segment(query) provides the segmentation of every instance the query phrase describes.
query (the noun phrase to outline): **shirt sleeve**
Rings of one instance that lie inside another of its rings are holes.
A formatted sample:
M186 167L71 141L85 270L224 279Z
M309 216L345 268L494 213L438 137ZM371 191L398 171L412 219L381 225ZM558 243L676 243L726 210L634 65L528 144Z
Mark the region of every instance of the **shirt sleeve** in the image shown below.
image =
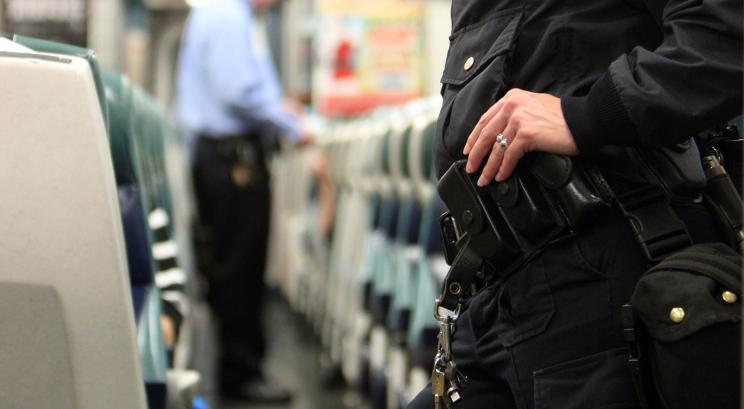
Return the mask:
M219 12L212 16L212 41L206 50L205 67L213 89L219 99L236 113L236 117L243 119L250 127L268 128L279 133L288 140L296 140L300 135L299 125L293 116L284 110L279 99L269 90L266 81L275 81L274 77L266 78L258 67L261 63L254 50L250 15L231 12Z
M586 96L562 98L562 107L566 121L582 154L594 151L605 145L638 145L659 146L678 143L701 131L741 114L742 100L742 0L643 0L643 4L662 26L663 40L659 47L653 51L638 47L614 61L603 76L594 84Z

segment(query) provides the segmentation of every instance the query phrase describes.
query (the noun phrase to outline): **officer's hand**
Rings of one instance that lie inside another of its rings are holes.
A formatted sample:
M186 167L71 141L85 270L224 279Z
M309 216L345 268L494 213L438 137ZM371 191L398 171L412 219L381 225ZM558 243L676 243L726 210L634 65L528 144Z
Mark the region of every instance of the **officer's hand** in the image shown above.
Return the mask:
M467 139L463 153L468 156L466 171L471 173L479 168L484 158L488 155L486 164L478 181L478 186L485 186L493 180L502 181L511 175L520 159L527 153L533 151L542 151L567 155L578 155L578 150L573 137L564 119L559 98L548 94L534 93L518 89L512 89L483 115ZM505 150L497 140L499 134L503 134L507 139L508 143Z

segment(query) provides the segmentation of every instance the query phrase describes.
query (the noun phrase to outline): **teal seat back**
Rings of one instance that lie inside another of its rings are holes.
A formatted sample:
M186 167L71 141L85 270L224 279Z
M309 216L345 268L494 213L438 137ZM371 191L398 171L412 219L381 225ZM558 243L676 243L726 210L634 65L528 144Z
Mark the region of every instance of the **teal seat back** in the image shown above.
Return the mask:
M144 145L147 131L145 110L144 106L146 97L143 91L136 86L132 86L131 91L131 114L129 119L130 123L129 128L131 132L129 136L129 150L134 166L134 170L139 186L145 212L148 213L155 207L155 198L153 192L151 171Z
M421 337L425 329L431 328L435 328L439 325L432 312L435 300L439 296L437 283L429 266L427 258L422 258L413 268L413 276L411 280L415 286L414 307L411 313L411 321L407 336L408 345L415 347L423 342L427 342Z
M149 142L149 153L153 175L153 184L154 192L158 206L164 209L172 219L173 213L171 199L166 170L165 159L165 137L166 139L165 126L166 121L165 115L161 109L152 98L147 98L148 111L151 136L148 140Z
M119 74L111 72L104 72L104 79L107 105L110 109L109 124L109 134L116 178L118 185L134 184L138 186L139 182L134 161L131 144L132 132L131 126L132 106L132 90L129 81Z
M133 135L131 148L135 164L135 169L148 205L146 209L150 211L156 208L163 208L172 219L172 206L166 174L165 157L165 115L153 100L139 88L134 87L132 94L132 128Z
M413 270L414 276L412 280L415 284L415 290L414 303L408 335L409 346L420 349L428 340L421 338L428 332L437 327L437 322L432 313L435 299L439 296L439 283L432 270L430 264L431 259L441 255L441 247L438 228L439 215L444 211L444 207L436 193L433 193L424 208L419 230L418 247L422 249L422 255Z
M421 171L423 175L429 175L431 180L437 180L433 164L433 142L436 132L436 121L433 121L427 125L423 131L423 138L421 146L422 150Z
M124 221L125 235L131 280L133 285L144 285L151 284L155 267L151 252L151 247L154 239L153 234L147 223L148 203L143 194L132 145L133 141L132 100L132 86L126 78L116 72L104 72L104 79L107 103L110 109L110 129L109 136L116 181L119 188L119 195L120 207Z
M140 359L143 375L144 382L165 382L167 377L167 354L161 327L160 319L162 312L160 294L156 287L151 287L148 294L145 308L138 324L138 345L140 353Z
M414 129L412 125L408 125L402 135L401 146L400 163L402 172L402 176L406 178L410 178L411 176L409 164L409 156L413 137L413 133Z
M382 153L380 158L381 162L382 175L386 177L391 177L391 153L393 141L393 131L387 131L382 138Z

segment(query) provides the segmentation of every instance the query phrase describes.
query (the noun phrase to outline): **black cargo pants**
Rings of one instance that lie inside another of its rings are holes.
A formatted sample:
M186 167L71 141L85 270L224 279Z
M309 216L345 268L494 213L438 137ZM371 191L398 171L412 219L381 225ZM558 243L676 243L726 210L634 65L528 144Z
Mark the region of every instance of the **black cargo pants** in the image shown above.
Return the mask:
M522 268L481 291L468 302L465 310L457 322L453 337L453 357L458 369L468 378L456 408L481 409L621 409L638 407L633 384L625 363L626 354L620 316L621 305L630 299L634 285L645 267L645 260L626 221L617 213L609 211L595 218L591 226L560 242L550 245ZM432 392L428 387L418 395L410 405L410 409L433 408Z
M265 352L265 337L261 321L262 307L265 292L264 279L270 212L270 195L268 173L263 152L257 137L238 141L233 137L222 139L201 137L197 140L193 169L194 184L197 201L200 223L211 232L211 239L208 245L209 271L204 271L209 285L208 299L219 326L218 338L220 351L219 380L221 389L227 390L237 387L242 381L261 376L261 365ZM244 186L238 186L231 175L236 162L236 143L252 143L256 151L256 167L251 169L250 182Z
M612 208L597 214L573 235L565 240L550 245L523 267L481 291L468 302L456 325L453 337L453 355L457 368L470 379L463 387L461 400L453 407L465 409L632 409L639 408L630 374L625 363L626 351L620 315L621 306L629 300L637 281L646 268L646 261L628 223L618 209ZM719 241L720 237L710 214L703 205L692 202L675 202L673 206L679 218L684 221L694 242L699 243ZM434 408L431 390L429 386L409 404L409 409Z

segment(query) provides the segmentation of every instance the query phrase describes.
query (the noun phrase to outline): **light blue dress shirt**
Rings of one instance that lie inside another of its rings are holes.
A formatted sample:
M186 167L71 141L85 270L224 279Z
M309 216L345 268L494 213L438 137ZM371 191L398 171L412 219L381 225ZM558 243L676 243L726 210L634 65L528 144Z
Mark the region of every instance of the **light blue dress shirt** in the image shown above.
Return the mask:
M254 19L248 0L211 0L207 5L193 9L188 18L184 31L179 59L175 112L177 121L192 144L195 135L204 134L216 137L254 132L278 134L290 140L296 140L299 135L299 126L295 118L282 108L282 94L276 72L267 49L256 46L257 41L254 34Z

